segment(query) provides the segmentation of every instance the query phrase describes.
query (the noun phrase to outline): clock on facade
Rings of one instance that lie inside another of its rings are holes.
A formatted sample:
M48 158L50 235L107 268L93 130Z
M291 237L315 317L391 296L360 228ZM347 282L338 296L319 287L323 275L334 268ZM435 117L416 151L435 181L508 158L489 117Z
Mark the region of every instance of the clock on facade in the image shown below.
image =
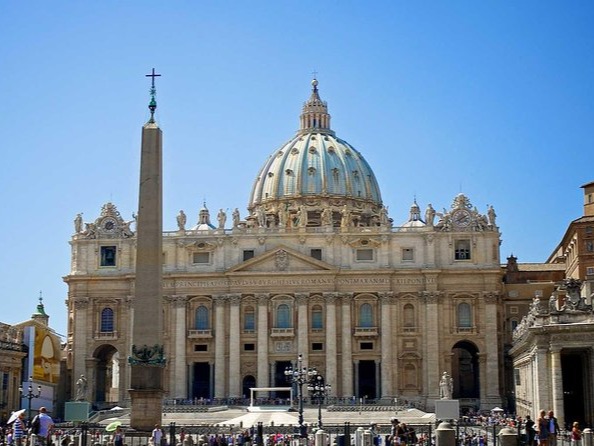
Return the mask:
M466 227L470 224L471 220L471 215L469 211L465 209L457 209L452 215L452 220L454 224L455 225L459 227Z

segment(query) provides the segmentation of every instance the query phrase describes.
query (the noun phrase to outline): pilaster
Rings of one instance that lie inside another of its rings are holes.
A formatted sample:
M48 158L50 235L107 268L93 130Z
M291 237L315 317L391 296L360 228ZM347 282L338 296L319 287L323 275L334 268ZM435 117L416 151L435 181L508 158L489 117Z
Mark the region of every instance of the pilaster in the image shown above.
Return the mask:
M334 394L337 394L338 387L337 384L338 369L337 358L337 334L336 307L337 293L324 293L323 297L326 303L326 319L325 323L326 335L325 339L326 347L326 382L331 385Z
M269 333L268 322L268 306L270 297L268 293L263 294L258 294L255 296L258 301L257 314L257 358L258 362L257 369L257 387L270 387L268 365L269 361L268 340Z
M219 295L214 296L215 314L215 386L215 398L225 398L225 379L226 375L225 364L225 320L224 315L226 295Z
M342 387L340 396L348 397L353 395L353 373L352 350L352 329L351 310L353 294L351 293L341 293L342 305L342 359L341 363L342 373Z
M392 341L392 321L394 317L392 313L393 305L393 292L379 293L381 309L380 307L381 321L381 361L378 365L378 368L381 367L381 397L390 397L395 395L393 388L393 383L396 379L393 377L392 356L392 352L395 348Z
M230 294L228 297L230 305L229 316L229 386L229 397L233 398L241 396L241 381L240 372L241 366L240 343L240 328L241 324L240 317L240 311L241 295L237 294Z

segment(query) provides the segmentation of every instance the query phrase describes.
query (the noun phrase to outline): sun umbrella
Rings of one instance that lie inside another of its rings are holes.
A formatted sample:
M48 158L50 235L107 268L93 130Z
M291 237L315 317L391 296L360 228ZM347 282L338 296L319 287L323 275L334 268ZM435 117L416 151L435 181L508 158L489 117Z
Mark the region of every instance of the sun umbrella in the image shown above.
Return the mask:
M11 424L13 422L21 415L25 413L26 409L22 409L12 413L8 421L7 420L7 424Z
M117 428L117 427L121 425L123 423L120 421L114 421L106 426L105 430L109 432L115 431Z

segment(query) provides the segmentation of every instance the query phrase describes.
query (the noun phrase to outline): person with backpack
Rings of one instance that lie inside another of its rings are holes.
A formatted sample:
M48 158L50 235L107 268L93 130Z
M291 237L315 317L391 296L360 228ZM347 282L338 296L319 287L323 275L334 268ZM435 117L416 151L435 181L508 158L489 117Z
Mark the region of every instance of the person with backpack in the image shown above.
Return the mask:
M51 433L54 426L54 423L51 417L47 413L47 409L44 407L40 407L38 415L32 420L31 427L31 433L36 435L38 442L37 444L41 446L47 446L51 443L49 441Z

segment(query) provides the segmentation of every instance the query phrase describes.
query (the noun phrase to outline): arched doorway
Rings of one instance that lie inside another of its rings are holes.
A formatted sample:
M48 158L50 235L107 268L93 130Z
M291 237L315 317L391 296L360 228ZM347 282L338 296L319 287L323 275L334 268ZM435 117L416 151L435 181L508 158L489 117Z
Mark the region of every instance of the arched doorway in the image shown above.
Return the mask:
M94 356L96 360L95 378L94 389L91 389L91 395L94 395L94 400L100 408L101 403L115 403L119 402L120 372L120 355L116 348L110 345L103 345L96 350Z
M478 349L475 344L469 341L460 341L455 344L452 349L452 376L454 384L453 395L453 399L473 398L480 399L479 370L479 364Z
M243 378L242 391L243 398L250 398L250 388L252 388L256 387L256 381L255 377L251 375L248 375Z

